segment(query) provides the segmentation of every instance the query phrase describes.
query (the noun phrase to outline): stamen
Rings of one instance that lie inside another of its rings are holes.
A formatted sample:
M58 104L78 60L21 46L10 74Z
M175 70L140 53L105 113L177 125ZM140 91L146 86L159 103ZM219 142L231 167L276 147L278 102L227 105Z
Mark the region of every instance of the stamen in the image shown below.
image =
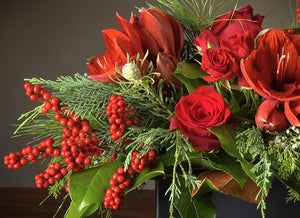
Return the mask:
M276 78L277 86L279 89L282 85L284 81L282 80L284 80L287 68L287 64L289 60L289 53L285 54L284 53L284 47L282 47L281 54L277 54L277 65Z

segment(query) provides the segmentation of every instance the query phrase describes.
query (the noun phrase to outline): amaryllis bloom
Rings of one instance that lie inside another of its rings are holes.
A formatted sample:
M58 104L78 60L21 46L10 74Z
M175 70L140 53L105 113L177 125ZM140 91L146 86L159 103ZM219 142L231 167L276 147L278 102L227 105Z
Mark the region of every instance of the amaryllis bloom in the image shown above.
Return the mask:
M127 57L127 53L133 61L138 53L143 57L144 53L140 38L138 32L137 26L132 25L126 20L117 14L116 17L121 28L122 32L112 29L107 29L102 31L104 41L107 48L106 52L100 55L95 57L88 63L88 67L90 72L89 76L94 79L103 82L112 82L116 79L115 76L116 71L115 68L115 64L117 63L120 70L128 62Z
M242 33L247 31L249 32L254 36L256 36L262 29L261 25L264 17L258 14L254 16L253 13L253 9L251 5L249 5L239 10L233 10L229 13L221 16L216 19L211 29L213 34L216 35L220 42L223 40L226 40L237 33Z
M295 114L291 108L293 108L295 112L297 107L300 97L300 35L294 35L288 36L281 30L275 29L269 31L264 35L259 44L258 49L254 50L247 59L241 62L241 69L244 77L252 88L261 96L267 99L276 100L280 102L285 102L284 112L286 117L293 126L296 122L300 127L298 119L296 120ZM292 102L294 103L287 103Z
M171 118L170 129L179 129L189 140L192 145L196 150L205 151L218 150L221 146L220 142L217 137L210 132L207 128L219 126L227 122L227 121L230 116L231 112L228 106L223 99L221 95L217 92L213 86L200 86L189 95L182 97L175 107L175 111L176 117Z
M183 31L181 25L173 18L154 8L147 9L142 9L139 17L132 15L129 21L126 20L117 14L117 19L121 28L121 32L116 30L104 30L103 33L105 43L107 48L107 52L92 59L88 64L90 72L90 77L105 82L112 82L109 77L113 76L115 72L115 63L117 63L120 69L127 63L127 52L133 61L138 53L139 53L142 59L148 50L149 54L147 58L148 61L152 61L156 69L165 69L160 75L169 82L171 81L177 84L178 82L177 78L171 74L174 70L174 65L176 66L179 61L181 52L183 45ZM164 57L165 58L159 58L159 54Z

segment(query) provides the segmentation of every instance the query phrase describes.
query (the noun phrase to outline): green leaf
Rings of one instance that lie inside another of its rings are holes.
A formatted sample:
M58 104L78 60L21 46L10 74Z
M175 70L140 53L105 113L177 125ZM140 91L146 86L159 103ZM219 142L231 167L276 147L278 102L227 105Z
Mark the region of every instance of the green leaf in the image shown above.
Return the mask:
M201 182L200 186L196 187L192 192L192 196L196 196L198 194L202 194L213 191L217 191L226 194L231 195L250 202L254 203L258 203L258 200L256 198L257 195L260 191L260 189L252 179L248 178L243 187L241 187L239 183L229 174L225 173L227 172L213 170L215 171L206 171L200 174L198 178L197 179Z
M207 73L203 70L199 64L194 63L180 62L177 66L177 68L175 72L174 73L175 76L184 84L190 94L194 90L201 85L203 85L207 83L203 80L202 79L204 75L207 75Z
M70 196L75 205L80 213L85 208L91 205L95 204L104 199L106 189L109 185L109 181L111 180L113 174L122 164L122 160L119 159L115 161L96 168L93 168L75 173L70 176L69 184Z
M143 183L151 179L160 175L164 174L164 167L163 163L159 161L155 167L153 168L149 168L143 171L139 174L135 180L134 184L128 189L125 191L125 195L126 195L131 191L138 187L139 186Z
M232 124L224 124L222 125L217 127L209 128L209 131L216 135L221 143L222 147L230 156L235 157L240 159L241 157L241 156L238 149L237 150L236 141L236 125Z
M100 207L102 202L101 203L100 201L96 203L88 207L88 208L84 213L82 216L82 217L86 217L90 216Z
M184 183L183 179L181 179L181 184L180 189L181 193L181 197L175 201L175 205L174 205L180 214L182 218L188 218L192 217L199 218L212 218L216 217L216 209L213 203L212 196L212 192L208 192L203 194L196 194L192 199L191 194L191 190L183 185Z
M72 200L70 203L70 205L64 217L67 218L81 218L88 208L89 207L86 207L82 209L81 210L80 212Z
M241 188L242 188L248 178L247 174L244 172L239 162L234 158L228 155L228 154L221 150L219 153L209 153L207 156L210 161L211 161L212 166L219 170L221 170L229 174L240 184Z

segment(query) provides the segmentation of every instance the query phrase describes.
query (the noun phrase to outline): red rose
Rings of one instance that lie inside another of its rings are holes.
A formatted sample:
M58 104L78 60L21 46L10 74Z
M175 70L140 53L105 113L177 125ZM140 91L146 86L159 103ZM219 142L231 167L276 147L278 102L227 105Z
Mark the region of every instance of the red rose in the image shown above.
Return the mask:
M238 64L242 59L246 59L249 55L254 49L254 37L249 33L251 32L246 32L242 34L238 33L231 37L227 40L223 40L221 44L221 48L225 50L231 54L235 59ZM240 85L249 87L249 85L243 76L241 71L239 67L238 71L235 72L237 77L238 77L239 81L238 81Z
M212 82L216 81L220 79L224 79L228 80L232 79L235 74L239 69L239 67L236 63L234 57L229 54L229 53L222 49L214 48L216 49L207 49L204 53L202 59L202 66L201 64L202 69L209 73L212 76L204 76L203 79L207 81Z
M194 45L196 46L199 51L203 53L205 50L211 47L217 48L218 46L219 48L219 41L217 37L210 31L212 30L206 30L206 29L198 35L194 41Z
M237 33L242 33L248 31L254 36L255 36L263 29L261 28L262 22L264 17L258 14L254 16L253 15L253 8L249 5L237 11L233 10L229 13L219 17L215 20L211 29L214 34L215 34L221 43L222 40L226 40L230 37Z
M227 120L231 113L229 108L219 93L217 93L213 86L201 86L195 90L189 95L182 97L175 107L175 111L176 117L172 118L170 125L170 129L174 129L178 128L189 140L192 145L196 150L205 151L217 150L221 147L220 143L217 137L207 130L207 128L223 125Z

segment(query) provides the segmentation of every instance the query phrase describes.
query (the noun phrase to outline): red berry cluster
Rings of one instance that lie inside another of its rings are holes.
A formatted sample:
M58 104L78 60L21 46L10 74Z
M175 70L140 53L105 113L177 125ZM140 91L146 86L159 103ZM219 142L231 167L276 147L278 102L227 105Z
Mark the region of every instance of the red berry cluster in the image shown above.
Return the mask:
M54 185L55 181L58 180L62 179L64 177L68 174L68 170L64 167L62 167L60 163L54 163L50 164L45 173L41 173L35 176L35 178L36 186L39 188L46 188L50 186Z
M41 88L41 85L37 84L36 84L32 87L30 83L25 81L24 88L26 91L26 95L29 96L30 100L34 101L35 100L43 101L43 100L47 101L50 100L51 96L47 91L45 88Z
M123 201L124 194L124 190L129 187L131 186L131 180L126 177L133 175L134 173L132 169L130 168L125 172L123 167L121 167L113 174L113 177L110 181L111 188L107 189L106 194L104 201L104 206L108 208L113 209L115 210L119 208Z
M38 161L38 156L41 155L41 157L46 158L49 156L58 156L60 155L60 151L58 148L54 148L53 146L54 142L54 138L48 138L40 143L37 147L33 147L29 145L25 147L20 151L16 153L12 152L4 157L4 162L11 170L11 168L18 169L22 166L23 166L27 165L28 161L32 162L34 163Z
M148 153L139 158L137 157L141 154L138 152L134 152L132 155L131 162L131 166L133 170L139 173L144 170L150 167L150 165L155 164L157 160L156 156L156 152L154 150L150 150Z
M157 160L155 151L151 150L145 155L138 159L137 158L139 154L139 152L134 152L131 161L131 167L128 168L126 172L124 172L124 168L122 167L118 168L117 172L114 173L113 176L112 180L110 180L110 184L111 188L107 189L106 194L104 201L104 206L110 209L114 209L115 210L119 208L123 201L124 195L124 190L129 187L131 186L131 180L134 173L139 173L148 168L152 165L156 163Z
M27 159L23 156L21 152L15 152L17 153L12 152L9 154L4 156L4 164L8 166L8 168L13 169L18 169L22 166L26 165L27 163ZM33 162L35 161L36 163L37 159L37 157Z
M41 109L43 113L47 113L51 110L55 112L54 118L59 121L61 126L64 126L62 134L63 139L60 144L61 148L57 147L53 147L54 142L54 138L49 138L43 141L36 147L28 146L22 149L22 152L11 153L3 158L5 163L9 168L17 169L21 166L26 165L28 161L37 162L39 155L44 158L51 156L59 156L63 157L67 168L64 167L58 168L58 164L48 167L45 173L41 173L36 176L36 184L38 188L47 187L54 184L55 180L58 180L64 177L68 172L67 167L69 170L78 171L91 164L91 156L98 157L103 151L97 146L99 142L96 134L92 132L88 120L82 120L71 112L66 115L66 106L60 105L60 100L56 97L51 98L51 94L44 88L37 84L33 86L27 81L24 85L27 94L31 100L36 100L45 101L45 102Z
M109 102L108 103L106 110L106 115L110 117L109 118L108 123L109 121L110 127L111 139L115 141L119 139L123 136L127 126L131 126L138 125L139 123L140 118L135 116L133 120L129 118L133 115L133 110L135 110L135 106L128 107L127 104L121 96L118 96L112 95ZM123 144L129 144L130 142L126 137L123 141Z

